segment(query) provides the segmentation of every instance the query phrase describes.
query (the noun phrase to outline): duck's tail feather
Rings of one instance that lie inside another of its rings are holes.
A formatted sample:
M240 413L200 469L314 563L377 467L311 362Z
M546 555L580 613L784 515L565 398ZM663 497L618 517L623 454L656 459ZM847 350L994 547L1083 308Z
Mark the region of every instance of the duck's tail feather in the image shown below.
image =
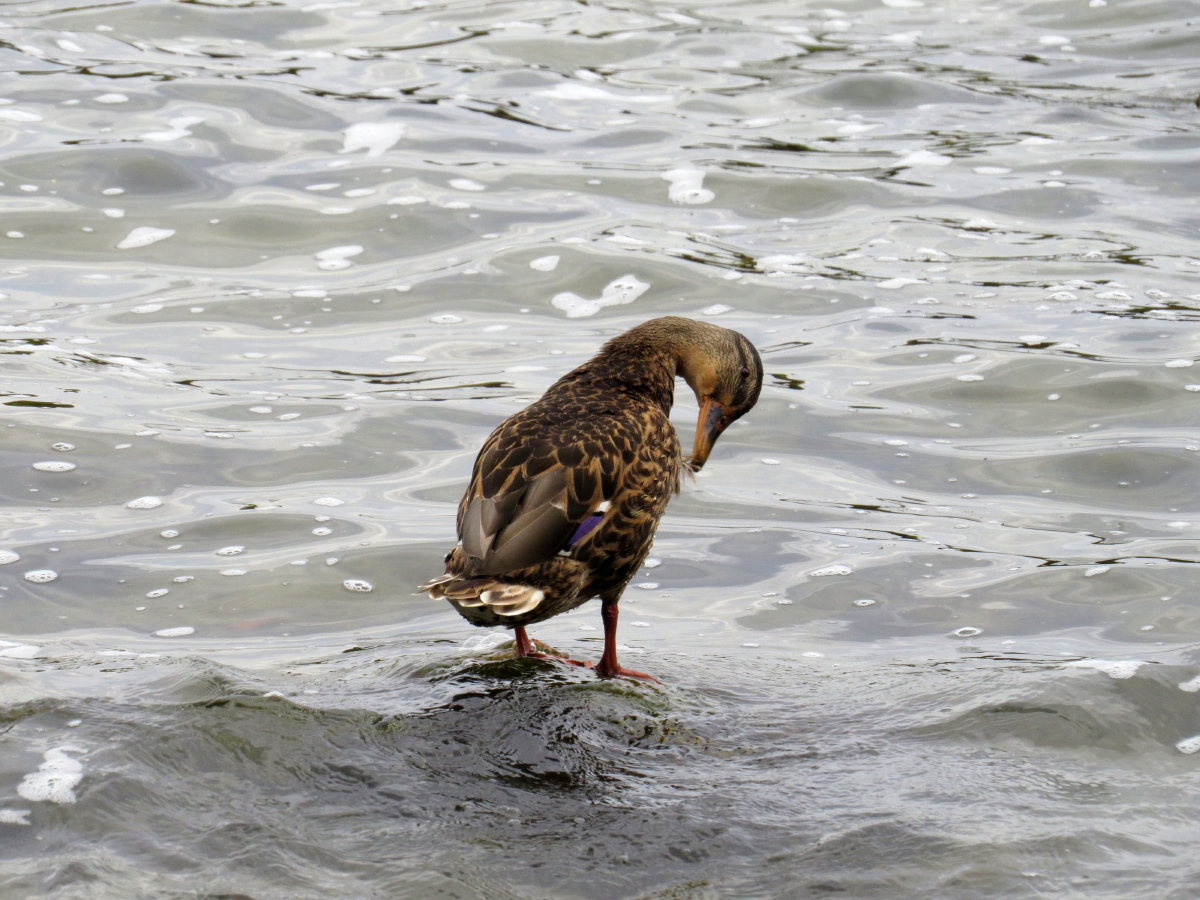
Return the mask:
M502 583L490 578L466 578L449 574L445 574L422 584L417 593L428 593L432 599L447 599L457 606L467 608L488 607L499 616L520 616L536 608L546 596L542 590L526 585Z

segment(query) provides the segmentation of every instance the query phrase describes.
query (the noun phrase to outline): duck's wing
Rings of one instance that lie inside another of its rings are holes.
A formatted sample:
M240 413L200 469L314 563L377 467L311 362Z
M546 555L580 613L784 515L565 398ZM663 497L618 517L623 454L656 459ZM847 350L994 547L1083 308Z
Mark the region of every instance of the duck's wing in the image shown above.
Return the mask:
M604 501L613 495L630 452L621 446L625 441L576 437L571 441L511 432L501 425L480 451L470 485L459 507L458 530L465 557L470 561L473 575L496 575L544 562L581 539L603 519Z

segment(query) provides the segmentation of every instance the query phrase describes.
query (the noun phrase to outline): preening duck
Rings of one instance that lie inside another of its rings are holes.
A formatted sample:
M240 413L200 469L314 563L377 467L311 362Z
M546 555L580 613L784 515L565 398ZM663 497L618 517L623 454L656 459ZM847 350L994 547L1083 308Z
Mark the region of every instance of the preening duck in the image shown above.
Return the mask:
M649 320L608 341L594 358L556 381L539 400L500 423L481 447L456 519L460 543L446 556L446 572L418 589L448 600L470 623L484 627L500 625L513 629L517 656L539 656L525 628L573 609L595 597L601 598L605 650L594 669L600 677L656 678L619 666L616 651L618 603L625 587L644 562L671 494L678 491L683 470L698 471L705 463L719 434L756 404L762 385L762 362L752 343L740 333L705 322L671 316ZM692 455L684 460L670 416L676 376L682 376L696 395L700 408Z

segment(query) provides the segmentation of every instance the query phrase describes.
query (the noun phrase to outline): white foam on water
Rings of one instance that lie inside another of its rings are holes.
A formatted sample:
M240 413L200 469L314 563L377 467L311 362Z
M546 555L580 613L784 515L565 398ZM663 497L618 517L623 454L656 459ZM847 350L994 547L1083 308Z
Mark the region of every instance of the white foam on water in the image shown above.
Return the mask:
M312 502L316 505L327 507L335 507L343 505L346 502L338 498L328 497L321 497L313 500Z
M1190 527L1191 523L1186 521L1175 521L1167 523L1167 527L1176 528L1185 528Z
M429 321L435 324L457 324L464 321L463 317L452 314L441 314L430 317Z
M982 634L982 629L976 627L966 626L951 632L951 636L959 638L965 638L974 637Z
M649 283L640 281L635 275L628 274L613 281L604 288L600 297L594 300L585 299L571 292L560 293L550 301L553 306L566 312L568 318L586 317L596 314L599 310L609 306L630 304L651 287Z
M386 205L413 205L428 202L425 197L414 195L403 195L388 200Z
M115 218L123 218L125 214L125 210L121 208L105 208L101 210L106 217Z
M964 382L975 382L985 380L983 376L975 374L966 374L955 377L957 381Z
M866 598L853 601L853 605L857 607L868 607L876 604L877 600Z
M27 826L31 824L28 819L32 810L25 810L4 808L0 808L0 824L23 825Z
M1174 359L1176 360L1171 360L1164 363L1165 367L1170 368L1185 368L1194 366L1194 361L1189 359Z
M46 569L34 570L24 573L24 580L34 583L48 583L58 579L58 574L54 570Z
M1200 674L1190 679L1178 684L1179 689L1189 693L1200 692Z
M219 549L215 551L216 555L223 556L233 556L245 552L246 547L242 545L231 545Z
M237 577L247 574L247 570L234 568L220 570L219 574L228 577Z
M772 458L760 458L760 463L766 465L775 466L781 464L780 460Z
M714 304L701 310L701 315L713 316L720 315L734 310L734 307L723 304Z
M332 533L332 529L323 526L312 529L311 533L318 536L326 536Z
M194 580L196 576L186 575L180 575L182 576L177 576L172 579L174 583L186 583Z
M840 575L848 575L852 574L852 569L844 565L832 565L820 568L808 573L810 577L820 577Z
M529 266L533 270L547 272L552 271L557 267L560 261L560 256L556 255L550 255L548 256L540 257L530 261Z
M367 581L359 579L348 579L343 581L343 587L349 591L360 592L369 592L373 590L373 585Z
M163 500L156 496L145 496L128 501L125 505L127 509L154 509L163 506Z
M18 561L22 558L17 552L9 550L0 550L0 565L5 565Z
M981 166L972 168L974 172L979 174L996 175L1008 174L1012 171L1010 168L991 166Z
M902 166L945 166L953 162L954 158L922 149L913 152L900 159L896 164Z
M1063 664L1063 668L1080 668L1091 669L1103 672L1112 678L1120 680L1131 678L1141 666L1146 664L1145 661L1135 660L1122 660L1118 661L1099 659L1084 659L1067 662Z
M956 364L964 364L973 361L977 358L975 354L962 354L953 358L953 362Z
M1110 566L1093 566L1084 571L1084 577L1094 577L1105 573L1110 570Z
M407 127L401 122L385 122L383 123L355 123L344 130L344 144L339 153L348 153L363 149L367 150L366 157L380 157L404 136Z
M60 452L68 452L75 449L75 445L65 442L57 442L51 445L51 449Z
M159 630L154 632L154 636L168 638L188 636L195 632L195 628L190 626L178 626Z
M471 179L465 178L457 178L449 181L449 185L453 188L464 191L483 191L487 189L486 185L480 183Z
M51 802L61 804L76 803L74 789L83 778L83 766L78 760L67 754L74 753L85 753L83 749L68 744L45 751L44 760L36 772L25 775L17 788L17 793L24 799L36 802Z
M662 560L655 558L647 558L643 563L643 567L648 568L655 568L662 565Z
M151 590L145 594L147 598L153 599L167 595L169 593L169 589L163 588Z
M460 650L471 652L485 652L512 643L512 638L505 634L497 632L474 635L466 639L460 646Z
M140 226L131 230L126 237L116 245L117 249L132 249L147 246L171 237L176 233L174 229L161 228L150 226Z
M660 585L656 582L649 581L631 585L634 587L643 590L656 590Z
M188 128L193 125L199 124L205 121L204 117L198 116L187 116L168 119L169 130L140 134L141 139L158 142L163 142L175 140L192 135Z
M639 627L644 628L651 627L651 623L643 621L633 621L628 623L632 627Z
M7 641L0 641L0 657L16 659L30 659L37 656L41 649L39 646Z
M427 357L417 354L400 354L386 357L384 362L395 363L399 363L422 362L427 361Z
M115 104L124 103L129 101L129 96L118 93L107 93L93 98L94 102L105 104Z
M897 277L877 283L876 287L883 289L890 290L898 289L913 284L925 284L924 280L905 277Z
M248 411L257 414L269 414L273 412L273 407L267 406L255 406L248 408Z
M669 182L668 197L672 202L693 205L707 203L715 199L715 193L702 187L705 174L703 169L692 167L685 167L669 170L660 177Z
M1037 40L1041 45L1048 46L1061 46L1070 44L1070 39L1064 36L1048 35L1043 35Z
M890 446L908 446L909 442L907 440L899 439L884 439L883 444Z
M1179 741L1175 745L1178 750L1182 753L1190 755L1200 750L1200 735L1196 735Z
M68 462L56 461L35 462L32 466L35 470L47 472L65 472L70 471L76 468L76 464Z
M325 249L315 254L318 269L330 271L346 268L353 264L348 259L365 251L361 245L345 245Z

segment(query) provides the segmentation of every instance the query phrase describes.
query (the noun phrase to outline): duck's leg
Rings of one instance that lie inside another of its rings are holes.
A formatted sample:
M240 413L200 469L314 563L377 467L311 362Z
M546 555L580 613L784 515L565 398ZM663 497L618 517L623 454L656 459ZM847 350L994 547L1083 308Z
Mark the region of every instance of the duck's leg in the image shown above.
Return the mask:
M616 649L616 636L619 610L618 605L619 595L611 600L602 595L602 619L604 627L604 650L600 661L595 667L596 673L602 678L627 677L641 679L660 684L658 679L646 673L625 668L618 663Z
M555 653L548 653L539 651L534 642L528 635L524 626L514 626L514 636L515 650L518 658L525 658L529 657L552 660L582 667L591 664L572 659Z

